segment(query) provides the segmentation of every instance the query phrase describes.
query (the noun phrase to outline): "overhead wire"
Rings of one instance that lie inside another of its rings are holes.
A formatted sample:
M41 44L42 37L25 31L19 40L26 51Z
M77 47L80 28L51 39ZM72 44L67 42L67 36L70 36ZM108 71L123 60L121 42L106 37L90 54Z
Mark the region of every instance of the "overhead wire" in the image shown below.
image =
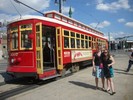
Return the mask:
M16 7L11 0L10 1L11 3L19 15L20 15L20 20L22 16L18 9Z

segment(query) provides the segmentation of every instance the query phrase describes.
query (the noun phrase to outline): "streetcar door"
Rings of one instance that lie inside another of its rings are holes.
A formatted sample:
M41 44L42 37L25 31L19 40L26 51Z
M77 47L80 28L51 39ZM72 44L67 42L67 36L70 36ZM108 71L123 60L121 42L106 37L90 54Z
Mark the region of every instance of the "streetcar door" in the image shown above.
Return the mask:
M56 30L56 48L57 62L57 68L58 70L62 70L63 69L63 65L62 52L62 34L61 27L57 27Z
M56 43L55 38L56 37L55 32L55 27L48 26L44 25L42 25L42 44L43 52L42 50L43 54L43 65L44 71L51 70L55 69L55 47Z
M42 23L37 23L36 26L36 58L37 72L39 74L43 74L43 62L42 58L43 60L42 53Z

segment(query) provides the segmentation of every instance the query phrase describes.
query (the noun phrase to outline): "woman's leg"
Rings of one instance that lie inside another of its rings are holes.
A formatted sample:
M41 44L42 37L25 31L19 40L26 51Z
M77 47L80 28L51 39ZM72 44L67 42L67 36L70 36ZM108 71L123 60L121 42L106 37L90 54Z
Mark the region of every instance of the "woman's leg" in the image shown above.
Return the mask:
M105 77L101 78L102 84L102 89L105 89L105 84L104 86L105 82L105 78L103 78Z
M95 78L96 88L98 88L98 78L97 77Z
M107 84L107 91L110 91L110 84L109 79L106 80Z
M112 78L109 78L110 88L111 86L112 94L111 95L115 94L115 92L113 80Z

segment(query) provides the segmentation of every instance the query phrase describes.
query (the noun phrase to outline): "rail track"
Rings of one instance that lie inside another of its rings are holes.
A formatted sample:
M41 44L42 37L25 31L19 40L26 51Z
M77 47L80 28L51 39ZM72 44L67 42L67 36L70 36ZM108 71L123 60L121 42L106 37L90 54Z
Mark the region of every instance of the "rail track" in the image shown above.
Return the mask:
M56 80L59 80L70 76L74 73L68 73L63 77L56 77L56 78L43 81L44 80L32 80L29 78L30 79L25 78L27 79L23 78L15 79L5 82L1 82L0 85L0 100L3 100L16 95L20 94L25 92L39 87L43 85L47 84ZM85 67L84 69L86 69Z
M0 100L4 100L10 97L20 94L33 89L37 88L41 86L49 83L55 81L53 80L57 80L70 76L70 74L69 74L64 77L59 77L55 79L45 80L46 81L40 80L33 81L35 80L20 79L11 80L7 82L1 82L0 85Z

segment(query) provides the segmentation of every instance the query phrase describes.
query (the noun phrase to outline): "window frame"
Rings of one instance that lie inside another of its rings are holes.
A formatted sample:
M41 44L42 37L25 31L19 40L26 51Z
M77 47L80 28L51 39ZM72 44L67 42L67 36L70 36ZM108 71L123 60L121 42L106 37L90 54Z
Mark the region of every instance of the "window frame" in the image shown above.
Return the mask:
M28 23L26 24L22 24L19 26L20 34L19 44L20 50L32 50L33 48L33 40L32 39L28 39L28 36L27 39L25 39L24 38L24 42L22 42L22 32L27 31L32 31L28 33L31 34L33 34L33 24L32 23ZM27 40L27 44L30 40L31 42L30 46L31 44L31 47L30 48L22 46L25 44L22 44L26 41L25 40ZM21 27L25 25L27 25L27 26L23 28L24 27ZM27 34L26 32L27 36L29 35ZM23 34L25 34L24 32Z
M10 47L9 45L10 49L8 50L15 51L19 49L19 42L18 44L19 39L19 35L18 26L14 26L10 28L9 36L10 40ZM14 48L13 47L14 44L15 45L14 43L13 45L13 40L12 36L14 36L12 35L16 33L18 33L16 37L17 37L17 41L16 38L14 40L16 41L16 45L18 47Z

